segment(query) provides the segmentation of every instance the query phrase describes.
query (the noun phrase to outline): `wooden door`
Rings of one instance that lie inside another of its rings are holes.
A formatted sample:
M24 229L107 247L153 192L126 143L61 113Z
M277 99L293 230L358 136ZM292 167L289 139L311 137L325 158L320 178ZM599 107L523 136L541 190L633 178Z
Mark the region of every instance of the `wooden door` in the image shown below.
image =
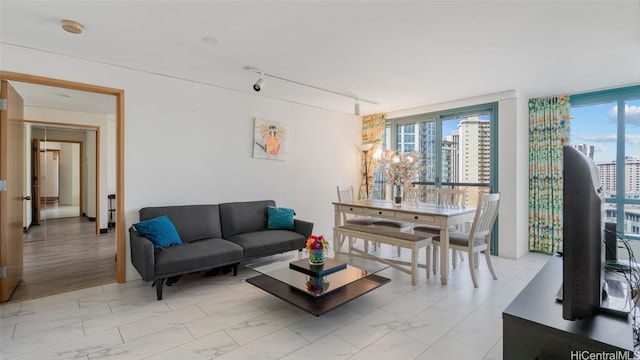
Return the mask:
M0 191L0 268L5 270L5 277L0 277L0 302L7 301L10 297L23 276L23 231L24 197L23 193L24 183L24 157L24 135L23 112L23 100L8 82L3 80L0 84L0 98L7 99L7 110L0 110L0 179L6 179L6 191Z

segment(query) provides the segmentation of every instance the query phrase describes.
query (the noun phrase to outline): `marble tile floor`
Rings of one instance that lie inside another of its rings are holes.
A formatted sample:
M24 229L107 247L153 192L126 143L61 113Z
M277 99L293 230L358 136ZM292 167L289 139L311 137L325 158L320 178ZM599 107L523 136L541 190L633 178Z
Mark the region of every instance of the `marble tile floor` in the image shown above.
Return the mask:
M437 275L428 279L422 270L417 286L412 286L409 275L390 268L380 274L391 278L391 282L320 317L310 315L246 283L245 279L257 274L242 265L236 278L230 274L207 277L195 274L186 276L173 286L164 289L164 300L156 301L154 288L139 280L118 284L114 283L46 297L0 305L0 359L221 359L306 359L502 359L502 311L548 260L547 254L529 253L517 261L496 257L492 258L499 280L493 281L483 261L478 265L480 288L473 288L466 261L451 271L450 285L442 286Z

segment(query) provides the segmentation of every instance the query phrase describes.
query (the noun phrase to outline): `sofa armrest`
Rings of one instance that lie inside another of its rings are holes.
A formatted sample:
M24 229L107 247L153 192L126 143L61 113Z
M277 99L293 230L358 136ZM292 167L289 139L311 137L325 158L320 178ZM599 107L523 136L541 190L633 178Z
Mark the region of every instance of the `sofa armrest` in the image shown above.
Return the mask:
M155 260L153 243L145 237L141 235L132 227L129 229L130 237L131 261L133 265L139 273L144 281L148 281L155 280Z
M294 219L294 231L303 235L307 238L311 236L313 228L313 223L297 219Z

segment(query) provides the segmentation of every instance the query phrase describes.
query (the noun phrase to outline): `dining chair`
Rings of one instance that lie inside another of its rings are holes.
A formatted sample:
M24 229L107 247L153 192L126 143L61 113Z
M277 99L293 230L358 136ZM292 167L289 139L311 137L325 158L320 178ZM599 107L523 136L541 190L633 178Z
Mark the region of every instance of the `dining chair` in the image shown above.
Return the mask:
M466 201L466 189L439 188L433 190L436 203L441 205L458 206L463 206ZM413 229L414 233L429 234L439 235L440 229L436 227L424 226L418 226ZM452 249L452 263L455 268L457 264L456 251ZM449 231L459 231L459 227L451 227ZM460 261L465 261L461 251L459 254ZM437 268L434 265L434 274Z
M419 202L419 189L415 186L406 186L403 190L403 200L407 203L412 203L414 204Z
M349 224L367 226L372 226L376 219L366 216L356 216L358 215L349 216L343 212L342 217L342 224ZM337 186L337 193L339 201L351 201L355 199L353 186ZM364 240L364 245L365 251L368 251L368 241ZM344 243L344 238L342 238L339 243L341 249Z
M436 195L436 203L444 205L459 206L464 206L466 199L466 189L443 188L439 188L434 190L434 194Z
M464 251L468 253L468 258L469 268L474 286L477 288L478 284L475 269L478 265L478 254L482 251L484 251L486 262L493 279L497 281L497 277L491 263L490 254L490 241L492 229L498 214L500 198L500 193L494 193L490 194L480 195L475 215L469 233L453 232L449 234L449 247L459 251ZM439 244L439 238L434 237L432 242L433 246L433 258L436 262ZM435 263L433 267L438 267Z

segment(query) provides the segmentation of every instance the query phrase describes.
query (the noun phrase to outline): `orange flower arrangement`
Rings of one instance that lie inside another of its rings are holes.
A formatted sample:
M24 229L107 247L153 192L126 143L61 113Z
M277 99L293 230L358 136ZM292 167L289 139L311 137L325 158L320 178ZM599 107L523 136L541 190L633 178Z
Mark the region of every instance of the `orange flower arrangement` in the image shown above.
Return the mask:
M324 264L324 254L328 251L329 245L322 235L316 236L311 235L308 240L307 239L306 248L309 254L309 263L312 265L320 265Z
M313 235L308 238L306 245L306 249L309 250L321 250L325 252L329 249L329 244L325 239L323 235L315 236Z

